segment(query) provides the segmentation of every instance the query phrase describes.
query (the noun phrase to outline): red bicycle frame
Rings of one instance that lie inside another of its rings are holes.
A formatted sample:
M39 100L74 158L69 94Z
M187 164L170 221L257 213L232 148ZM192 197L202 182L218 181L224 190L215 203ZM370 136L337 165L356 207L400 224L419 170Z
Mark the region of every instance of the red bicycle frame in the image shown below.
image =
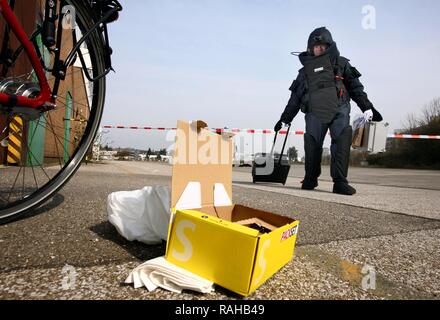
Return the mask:
M0 93L0 104L4 106L12 106L28 107L33 109L37 109L46 106L53 106L54 102L49 84L48 83L43 67L32 44L13 12L7 0L0 0L0 12L3 16L14 34L22 45L36 73L40 88L40 94L35 98L30 98L2 93Z

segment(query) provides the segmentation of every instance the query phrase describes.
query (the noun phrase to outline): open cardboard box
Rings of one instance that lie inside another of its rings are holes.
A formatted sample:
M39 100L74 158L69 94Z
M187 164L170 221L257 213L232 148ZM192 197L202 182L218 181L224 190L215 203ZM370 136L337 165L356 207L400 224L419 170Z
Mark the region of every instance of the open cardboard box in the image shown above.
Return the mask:
M172 179L172 215L169 228L166 255L167 260L177 265L236 293L246 296L254 291L277 271L292 259L297 235L299 221L290 218L232 203L232 157L233 143L232 136L227 133L218 134L210 131L202 120L193 122L178 121Z

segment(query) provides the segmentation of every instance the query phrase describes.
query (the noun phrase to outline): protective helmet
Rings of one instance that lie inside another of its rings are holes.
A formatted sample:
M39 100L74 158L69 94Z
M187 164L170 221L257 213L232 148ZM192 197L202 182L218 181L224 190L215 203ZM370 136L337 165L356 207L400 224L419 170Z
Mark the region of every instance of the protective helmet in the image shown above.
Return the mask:
M334 42L331 34L329 30L324 27L321 27L316 29L309 35L307 50L308 48L309 53L313 53L313 48L316 44L320 43L324 43L330 46Z

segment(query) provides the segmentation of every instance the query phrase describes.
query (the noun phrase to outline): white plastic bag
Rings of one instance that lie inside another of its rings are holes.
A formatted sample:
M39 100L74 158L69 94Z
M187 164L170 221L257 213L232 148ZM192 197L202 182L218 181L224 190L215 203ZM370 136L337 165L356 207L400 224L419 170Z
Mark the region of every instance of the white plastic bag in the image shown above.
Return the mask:
M119 233L125 238L130 241L136 240L148 244L155 244L159 243L163 240L167 240L168 227L170 218L170 213L171 195L170 188L166 186L147 186L140 190L115 192L109 195L107 203L108 218L110 223L115 226Z
M366 118L362 115L357 117L354 119L352 127L353 128L352 143L352 147L355 149L361 148L363 144L364 138L364 130L366 122Z
M366 121L364 115L357 115L354 120L353 123L352 127L353 131L355 131L361 127L365 125Z

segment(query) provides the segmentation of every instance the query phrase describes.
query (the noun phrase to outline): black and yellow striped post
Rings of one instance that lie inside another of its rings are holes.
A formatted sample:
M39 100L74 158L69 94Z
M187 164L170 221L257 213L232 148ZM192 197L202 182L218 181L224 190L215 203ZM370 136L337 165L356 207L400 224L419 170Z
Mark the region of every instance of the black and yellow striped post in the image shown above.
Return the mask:
M12 118L9 124L8 148L7 155L7 163L10 165L21 165L23 162L23 146L24 126L23 119L17 116Z

